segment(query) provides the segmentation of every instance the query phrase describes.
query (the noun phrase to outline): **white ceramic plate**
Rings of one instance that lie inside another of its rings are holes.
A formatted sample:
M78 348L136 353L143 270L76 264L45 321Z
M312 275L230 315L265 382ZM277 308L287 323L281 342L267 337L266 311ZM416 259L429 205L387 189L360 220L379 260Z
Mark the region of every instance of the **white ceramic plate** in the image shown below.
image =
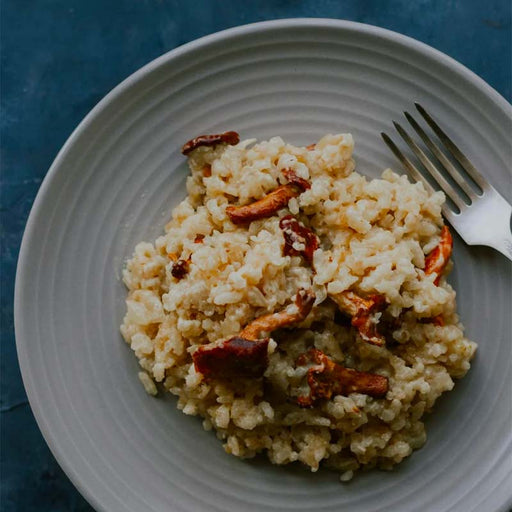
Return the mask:
M124 310L125 288L120 280L121 266L139 240L152 240L161 232L172 208L185 194L186 163L178 148L195 134L235 129L245 138L280 135L294 143L310 143L326 132L353 132L358 170L374 177L389 165L401 171L378 136L382 130L392 131L391 121L418 101L431 111L494 185L510 199L510 105L479 78L448 57L409 38L374 27L342 21L301 19L269 22L237 28L209 36L179 48L150 63L118 86L86 117L61 150L41 187L28 222L19 259L15 303L17 343L24 381L37 422L60 464L94 508L107 511L340 511L504 511L511 502L511 416L510 263L501 255L485 248L468 248L457 237L451 282L456 286L460 313L469 337L479 342L479 351L470 373L438 405L428 424L428 443L392 473L372 471L343 486L329 470L313 474L296 466L276 467L262 459L244 462L226 454L213 433L203 431L200 420L178 412L173 396L157 399L146 396L137 378L137 361L117 332Z

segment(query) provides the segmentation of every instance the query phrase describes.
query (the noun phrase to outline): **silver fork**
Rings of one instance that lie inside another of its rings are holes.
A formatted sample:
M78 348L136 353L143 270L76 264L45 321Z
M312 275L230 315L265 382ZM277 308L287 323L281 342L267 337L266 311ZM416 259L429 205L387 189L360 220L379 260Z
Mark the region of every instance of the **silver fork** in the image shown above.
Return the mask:
M480 188L481 193L477 193L468 183L457 168L449 160L438 146L408 112L403 112L409 123L461 190L457 190L444 177L433 162L408 134L400 124L392 122L400 135L446 195L459 210L459 213L446 203L443 207L443 214L468 245L486 245L494 248L512 260L512 234L510 228L511 206L493 186L487 182L467 158L425 110L420 104L414 103L418 111L437 136L447 150ZM400 150L387 134L381 133L382 138L415 181L421 181L428 190L434 192L433 188L423 176L415 165ZM461 191L467 196L465 201Z

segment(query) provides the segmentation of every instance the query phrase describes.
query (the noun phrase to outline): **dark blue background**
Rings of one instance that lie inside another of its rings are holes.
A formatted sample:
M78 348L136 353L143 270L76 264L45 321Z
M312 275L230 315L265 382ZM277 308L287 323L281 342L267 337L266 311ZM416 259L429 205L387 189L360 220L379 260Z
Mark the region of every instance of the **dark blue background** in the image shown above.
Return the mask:
M113 87L144 64L163 53L191 40L225 28L263 20L291 17L326 17L347 19L376 25L406 34L433 46L460 61L483 78L509 101L511 97L511 9L509 0L323 0L122 0L2 0L1 7L1 262L1 511L85 511L91 509L65 476L48 449L33 418L23 387L16 356L13 323L13 294L15 270L20 242L29 210L42 180L56 154L71 132L92 107Z

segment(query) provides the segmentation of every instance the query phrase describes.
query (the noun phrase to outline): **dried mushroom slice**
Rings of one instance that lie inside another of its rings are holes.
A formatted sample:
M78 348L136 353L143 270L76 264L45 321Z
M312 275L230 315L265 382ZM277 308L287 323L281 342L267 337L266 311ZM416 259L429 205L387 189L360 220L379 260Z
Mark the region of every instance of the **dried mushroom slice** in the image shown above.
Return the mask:
M434 284L438 285L444 270L451 256L453 247L453 240L450 232L447 226L443 226L441 233L441 238L439 244L430 252L426 258L424 271L426 275L435 274L438 276L434 279Z
M287 206L290 199L297 196L301 193L292 185L287 184L280 186L261 199L248 205L242 206L227 206L226 212L231 221L235 224L242 224L249 223L253 221L273 216L279 210Z
M311 189L311 184L305 179L300 177L291 169L284 169L282 172L289 184L295 185L302 192Z
M443 316L440 314L441 315L437 315L431 319L431 323L436 326L442 327L446 324L445 323Z
M348 395L352 393L361 393L377 398L384 398L389 388L388 378L380 375L359 371L337 364L324 353L316 348L312 348L298 358L297 365L301 366L309 364L313 365L307 370L307 384L310 393L297 396L297 404L301 407L312 407L320 400L328 400L337 395Z
M192 355L196 370L207 378L212 377L222 378L241 377L249 377L256 378L262 376L268 364L268 358L267 354L269 338L258 339L265 333L269 333L279 328L287 327L299 323L305 319L311 310L315 299L315 294L310 290L301 289L296 295L293 303L282 311L258 317L245 327L240 334L222 342L199 347Z
M433 317L419 319L419 322L423 324L431 324L435 326L442 327L446 324L445 323L444 318L442 314L440 314Z
M206 135L201 135L194 138L190 140L184 144L181 151L183 155L187 155L191 152L199 147L204 146L213 146L224 143L224 144L235 145L239 143L240 139L239 134L234 131L228 131L220 134Z
M268 364L268 348L269 338L258 340L248 340L239 336L235 336L218 344L203 346L194 352L193 359L196 371L202 374L207 378L212 377L216 378L237 377L252 377L256 378L262 376Z
M243 337L250 340L254 340L258 338L264 333L269 333L277 329L291 326L302 322L309 314L313 306L316 297L312 290L300 289L294 298L294 302L282 311L275 313L262 316L256 319L245 327L240 334Z
M298 177L292 170L284 170L283 174L289 182L285 185L281 185L262 198L248 205L242 206L227 206L226 212L231 221L235 224L245 224L257 220L270 217L276 214L278 211L287 206L290 199L297 197L303 192L311 186L308 181Z
M337 304L340 310L351 317L351 325L356 328L362 340L368 343L378 346L384 346L385 342L384 336L378 332L377 327L379 320L379 315L386 306L387 302L385 296L376 294L364 298L351 291L346 291L341 293L329 295L333 301Z
M281 219L279 225L283 233L284 240L285 242L283 251L284 255L302 255L307 262L312 266L313 260L313 255L320 244L319 238L317 236L312 230L306 227L290 214Z

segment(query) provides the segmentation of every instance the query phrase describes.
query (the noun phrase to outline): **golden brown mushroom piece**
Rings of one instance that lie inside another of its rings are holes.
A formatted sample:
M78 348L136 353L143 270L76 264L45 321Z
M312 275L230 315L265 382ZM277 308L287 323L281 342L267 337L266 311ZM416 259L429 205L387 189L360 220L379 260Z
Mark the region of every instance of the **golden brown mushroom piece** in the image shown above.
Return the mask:
M283 233L285 243L283 251L284 255L294 255L301 254L311 266L313 262L313 254L320 244L319 239L315 233L310 229L301 224L296 218L291 215L287 215L281 219L279 225ZM296 246L304 246L304 249L296 250Z
M242 206L227 206L226 212L230 219L235 224L243 224L271 216L281 209L287 206L291 198L299 196L301 193L310 188L310 185L308 181L297 176L292 170L287 169L282 172L288 181L286 185L281 185L262 198L248 205Z
M341 311L347 314L351 317L351 324L357 329L362 340L377 346L383 346L385 343L385 338L377 330L377 325L378 321L376 314L382 311L386 305L386 298L382 295L375 294L368 297L364 298L351 291L346 291L341 293L328 295L338 306Z
M296 363L300 366L313 363L314 365L307 371L307 383L309 387L309 394L297 397L298 406L306 408L314 406L317 401L323 399L330 400L333 396L354 393L366 394L375 398L381 398L385 396L389 386L387 377L344 367L334 362L324 352L312 347L309 351L299 357Z
M294 185L302 192L311 188L311 184L305 179L300 177L291 169L283 169L282 172L289 184Z
M267 351L269 338L259 339L264 333L268 334L274 330L296 324L304 320L311 310L315 299L314 291L301 289L296 295L293 303L282 311L262 316L254 320L243 329L240 334L229 339L213 345L200 346L192 355L196 371L203 374L206 378L213 377L223 378L240 377L261 377L265 371L268 363Z
M440 314L441 315L436 315L436 316L432 318L431 323L436 326L443 327L445 324L443 316Z
M250 340L256 340L264 333L269 333L279 328L285 327L302 322L307 316L311 310L316 297L312 290L299 289L294 299L294 303L285 308L283 311L262 316L255 319L242 330L240 334L243 338Z
M426 275L435 274L438 276L434 279L434 284L438 285L442 274L451 256L453 247L453 240L450 232L447 226L443 226L441 233L441 238L439 244L430 252L426 258L424 271Z
M425 260L425 266L424 271L426 275L437 274L434 283L438 287L441 276L451 256L453 245L453 240L450 232L447 226L443 226L441 233L440 243L429 253ZM434 317L425 320L423 323L430 323L436 326L444 326L445 324L442 313Z
M267 354L268 348L269 338L262 339L253 341L245 339L239 336L235 336L218 344L202 346L197 350L192 355L196 371L202 374L206 378L216 378L249 377L257 378L262 376L268 364L268 358Z
M420 318L419 322L425 324L431 324L437 326L442 327L446 324L445 323L442 313L433 317L421 319Z
M228 131L220 134L206 135L201 135L194 138L185 143L182 148L182 154L187 155L191 152L197 148L201 146L214 146L223 143L227 144L232 145L238 144L240 140L238 133L233 131Z

